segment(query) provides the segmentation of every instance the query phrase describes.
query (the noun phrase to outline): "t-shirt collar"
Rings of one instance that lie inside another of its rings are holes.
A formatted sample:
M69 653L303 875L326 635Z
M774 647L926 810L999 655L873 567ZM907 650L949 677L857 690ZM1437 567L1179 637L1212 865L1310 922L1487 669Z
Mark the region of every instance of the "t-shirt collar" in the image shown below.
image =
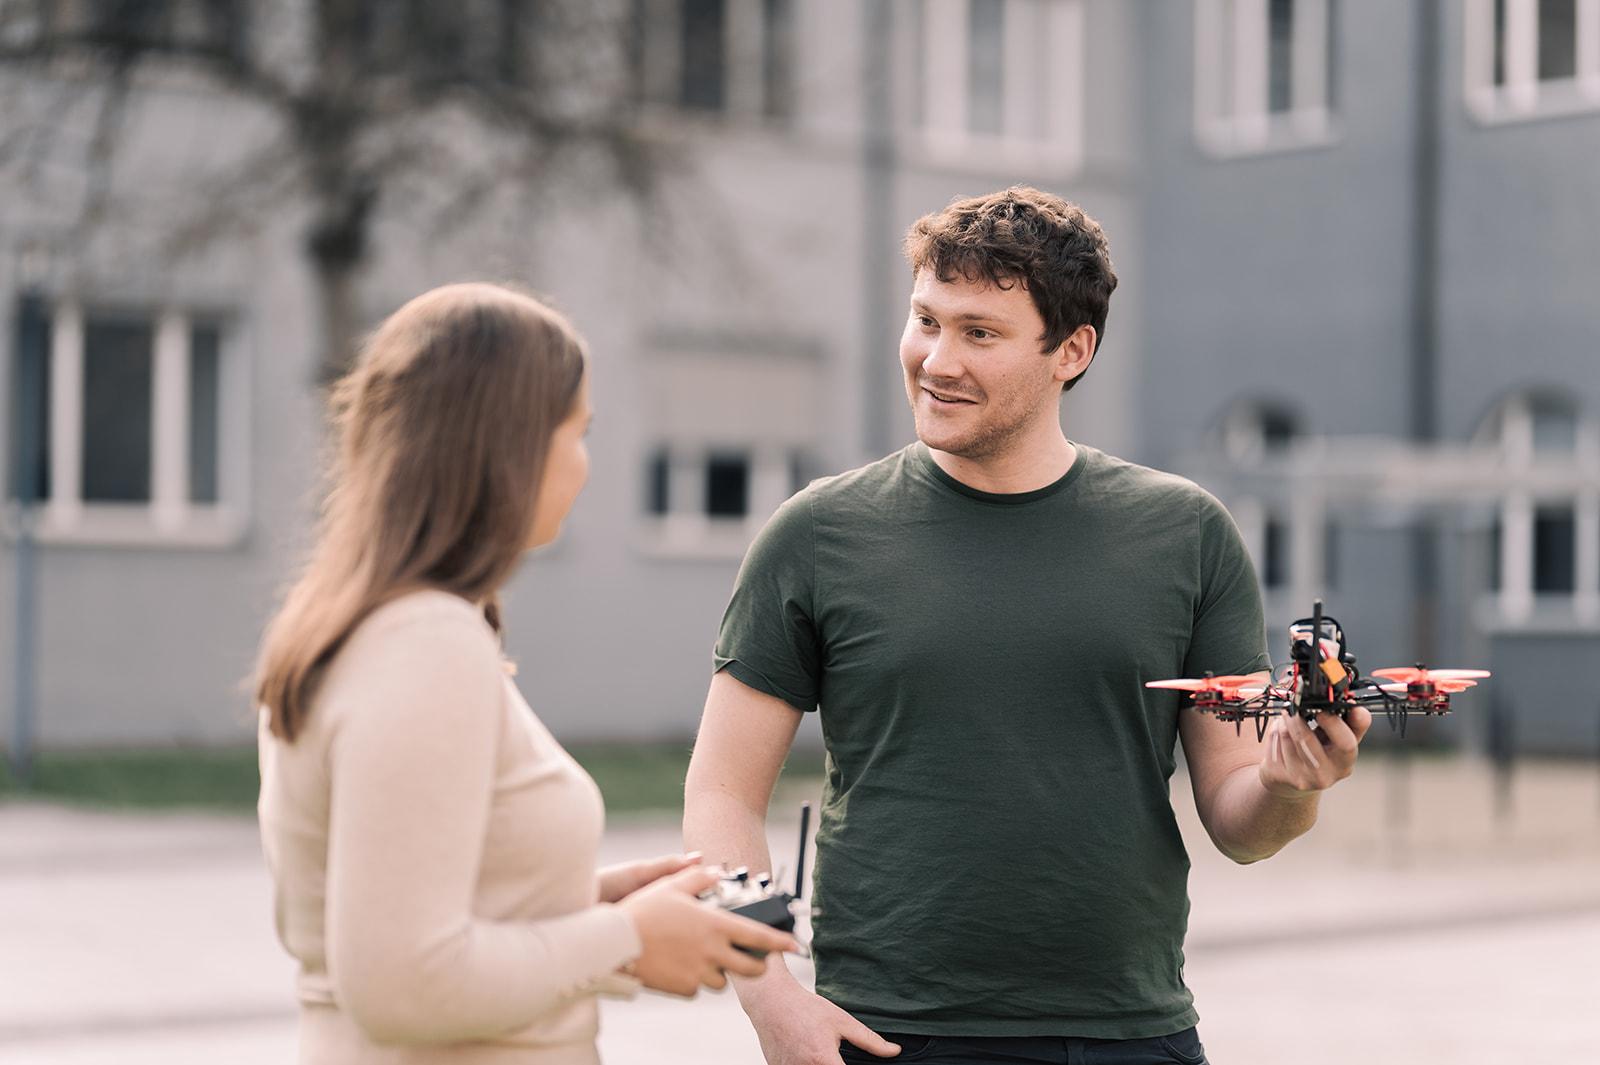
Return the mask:
M961 495L981 502L1007 506L1029 504L1055 495L1067 488L1080 474L1086 463L1089 449L1073 441L1075 456L1073 463L1063 475L1053 482L1040 488L1020 493L993 493L970 486L951 475L934 461L927 446L919 440L912 444L910 449L915 464L937 483Z

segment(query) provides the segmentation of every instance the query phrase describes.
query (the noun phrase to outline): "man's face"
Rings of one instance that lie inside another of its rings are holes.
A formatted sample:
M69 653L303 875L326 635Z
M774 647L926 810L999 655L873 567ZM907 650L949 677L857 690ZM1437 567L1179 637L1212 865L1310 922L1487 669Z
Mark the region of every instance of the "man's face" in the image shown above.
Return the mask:
M1025 286L1019 280L1006 290L982 280L970 283L959 276L945 283L926 268L918 272L910 302L910 313L899 347L918 438L930 448L973 460L992 458L1019 444L1045 418L1057 420L1062 380L1057 375L1058 358L1040 352L1044 323Z

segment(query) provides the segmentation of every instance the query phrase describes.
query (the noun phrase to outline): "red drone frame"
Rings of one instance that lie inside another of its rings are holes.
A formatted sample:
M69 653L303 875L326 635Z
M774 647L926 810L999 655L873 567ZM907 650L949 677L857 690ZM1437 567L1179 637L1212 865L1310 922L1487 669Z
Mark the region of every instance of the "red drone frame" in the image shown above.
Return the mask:
M1370 678L1361 676L1337 620L1322 614L1322 600L1316 600L1312 617L1297 620L1290 627L1290 661L1266 677L1259 675L1214 675L1208 671L1202 678L1148 681L1145 687L1190 692L1193 707L1241 727L1245 718L1254 721L1258 739L1264 737L1270 718L1292 712L1314 723L1318 714L1329 713L1344 717L1352 706L1362 706L1375 713L1382 713L1403 737L1409 716L1441 716L1450 712L1450 695L1466 690L1492 674L1482 669L1428 669L1421 665L1374 670Z

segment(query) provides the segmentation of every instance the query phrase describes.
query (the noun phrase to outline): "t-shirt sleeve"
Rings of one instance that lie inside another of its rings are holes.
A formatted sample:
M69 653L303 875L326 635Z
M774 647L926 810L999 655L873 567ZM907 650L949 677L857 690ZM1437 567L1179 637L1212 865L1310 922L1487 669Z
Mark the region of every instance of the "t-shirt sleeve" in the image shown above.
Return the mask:
M780 507L752 544L739 571L714 650L714 669L725 671L749 687L781 699L805 713L816 709L819 694L821 650L815 618L813 497L811 491L802 491Z
M1189 648L1185 658L1184 676L1200 676L1206 669L1218 675L1247 674L1272 668L1267 650L1261 597L1254 568L1236 524L1221 503L1208 493L1200 492L1197 498L1200 584Z

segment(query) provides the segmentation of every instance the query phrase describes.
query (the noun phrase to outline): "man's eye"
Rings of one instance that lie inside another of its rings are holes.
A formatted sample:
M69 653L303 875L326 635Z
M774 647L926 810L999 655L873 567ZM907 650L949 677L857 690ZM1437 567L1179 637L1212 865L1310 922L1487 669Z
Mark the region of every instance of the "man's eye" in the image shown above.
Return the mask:
M990 331L980 328L972 329L970 334L974 339L981 340L990 339L993 335Z
M930 316L924 315L914 315L916 321L925 328L931 328L936 324Z

